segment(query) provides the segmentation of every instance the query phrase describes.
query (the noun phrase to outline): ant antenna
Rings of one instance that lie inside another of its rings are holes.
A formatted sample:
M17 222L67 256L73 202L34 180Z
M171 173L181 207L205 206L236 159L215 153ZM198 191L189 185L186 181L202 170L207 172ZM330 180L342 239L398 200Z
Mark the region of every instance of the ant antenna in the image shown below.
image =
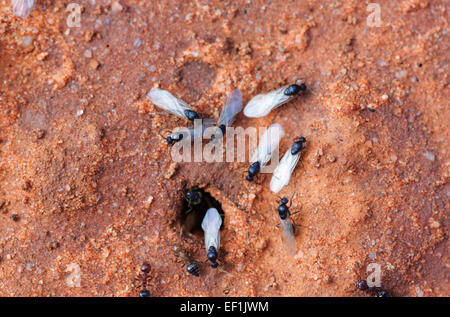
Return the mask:
M228 274L234 276L234 274L227 271L221 268L221 267L220 265L217 269L219 270L217 271L221 271L220 272Z

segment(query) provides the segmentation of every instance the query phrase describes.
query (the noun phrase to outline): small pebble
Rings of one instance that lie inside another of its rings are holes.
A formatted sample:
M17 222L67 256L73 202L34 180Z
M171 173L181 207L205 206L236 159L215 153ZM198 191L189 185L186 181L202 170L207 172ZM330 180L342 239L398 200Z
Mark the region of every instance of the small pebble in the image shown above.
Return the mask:
M84 56L87 58L91 58L92 56L92 51L89 49L88 49L84 51Z
M407 72L404 70L401 71L396 73L396 78L399 79L403 78L406 74Z
M92 39L94 35L95 34L93 30L90 30L86 31L84 35L84 39L86 42L90 42Z
M435 160L435 155L432 153L428 151L425 153L425 156L428 160L433 161Z
M123 6L117 1L114 1L111 8L114 13L119 13L123 10Z
M332 155L329 155L328 153L327 157L328 161L332 163L336 161L336 157Z
M136 39L133 45L137 48L141 46L142 43L139 37L138 39Z
M153 201L153 196L150 195L144 203L144 207L147 208L149 208L151 205Z
M441 224L439 222L432 218L430 218L429 221L430 228L435 229L436 229L440 228Z
M94 59L92 59L91 61L90 59L89 65L91 69L96 70L97 70L100 64L99 63L99 62Z
M37 58L39 61L43 61L48 55L48 53L47 52L43 52L37 55Z
M30 45L32 43L33 39L33 37L31 36L23 36L22 39L22 45L26 47Z
M33 133L36 140L38 140L44 138L46 131L42 129L38 129L33 132Z

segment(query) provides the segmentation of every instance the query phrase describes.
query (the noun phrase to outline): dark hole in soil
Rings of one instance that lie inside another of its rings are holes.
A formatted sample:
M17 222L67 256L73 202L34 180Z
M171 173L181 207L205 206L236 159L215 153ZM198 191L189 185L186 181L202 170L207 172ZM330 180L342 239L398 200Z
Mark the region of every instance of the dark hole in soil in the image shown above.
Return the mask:
M183 230L190 233L202 238L204 234L201 225L204 217L206 213L209 208L216 208L223 220L224 218L224 212L219 201L216 200L211 194L207 192L203 189L197 187L193 187L186 190L184 194L184 200L183 204L181 217L182 225ZM221 229L223 229L223 221L222 223Z

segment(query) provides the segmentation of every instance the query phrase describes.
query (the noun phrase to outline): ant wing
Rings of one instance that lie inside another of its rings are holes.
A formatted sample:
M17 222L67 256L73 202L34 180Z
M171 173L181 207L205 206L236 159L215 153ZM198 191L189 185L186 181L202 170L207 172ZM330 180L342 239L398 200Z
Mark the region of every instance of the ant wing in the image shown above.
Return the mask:
M152 88L147 96L156 106L177 116L183 118L187 119L185 112L187 110L191 110L190 106L180 99L176 98L168 91L157 88Z
M286 249L290 255L295 256L295 255L297 251L297 244L296 244L294 227L289 217L281 221L282 233L282 237L283 243Z
M14 16L16 16L24 18L28 17L30 13L34 7L35 1L33 0L14 0L10 1L12 2Z
M273 152L278 148L280 141L284 134L284 132L280 124L274 123L269 127L261 137L260 142L257 148L252 157L251 162L260 162L262 168L265 164L269 161L271 157Z
M202 134L204 134L205 130L210 127L217 125L217 123L215 119L211 118L204 118L202 122Z
M229 126L233 122L234 118L242 109L242 94L239 89L236 89L232 91L232 92L228 97L228 99L225 105L222 110L221 114L218 121L218 126L222 125Z
M295 168L300 157L301 152L294 155L291 154L291 149L289 148L274 171L271 179L270 188L274 193L278 193L284 186L288 184L292 173Z
M28 17L33 8L34 8L35 0L13 0L11 1L12 3L14 16L16 16L24 18Z
M294 96L289 96L284 94L284 93L288 86L284 86L276 90L263 94L257 95L250 100L246 106L244 110L244 115L248 117L264 117L273 109L280 106L290 100Z
M194 139L202 138L204 134L206 129L210 127L212 127L217 124L216 123L215 119L209 118L205 118L207 119L196 119L198 120L202 120L202 124L197 126L193 126L181 128L178 128L175 130L180 132L173 133L176 139L177 135L175 134L183 134L182 142L191 141L196 140Z
M205 216L202 222L202 228L205 234L205 245L207 252L212 245L218 250L220 245L220 238L219 231L222 224L222 219L217 209L213 208L209 208L207 211Z
M216 120L211 118L206 118L208 119L203 119L202 130L201 136L203 137L205 134L206 129L216 126L217 124Z

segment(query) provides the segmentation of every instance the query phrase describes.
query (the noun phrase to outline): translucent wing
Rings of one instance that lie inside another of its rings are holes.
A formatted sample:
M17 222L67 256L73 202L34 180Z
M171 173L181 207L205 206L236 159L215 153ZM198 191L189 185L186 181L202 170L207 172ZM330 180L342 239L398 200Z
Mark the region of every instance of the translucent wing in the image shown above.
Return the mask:
M13 0L11 1L12 3L14 16L18 16L24 18L28 17L30 13L34 7L35 0Z
M220 241L219 231L222 223L222 219L218 211L214 208L208 209L204 218L202 222L202 228L205 234L205 246L207 251L212 245L219 251Z
M256 162L256 161L260 162L261 166L263 166L269 161L271 157L273 152L278 148L280 140L284 134L282 127L277 123L270 126L261 137L260 142L252 157L251 162Z
M176 140L180 139L180 135L182 135L181 142L191 141L199 138L203 137L205 130L209 127L216 125L216 123L215 119L210 118L206 118L204 119L200 119L198 120L202 120L202 124L197 127L195 130L195 126L185 127L175 129L169 136L173 139Z
M282 233L282 237L283 243L286 249L290 255L295 256L295 255L297 251L297 246L295 238L295 230L293 225L289 217L284 220L279 220L281 221Z
M169 112L179 117L183 118L187 118L185 112L187 110L191 110L190 106L180 99L176 98L168 91L156 88L152 88L147 96L154 104L160 108Z
M270 188L274 193L278 193L284 186L288 184L292 173L296 166L301 154L301 152L294 155L291 154L291 147L286 153L285 153L280 162L274 171L271 179Z
M240 91L241 90L236 89L232 91L232 92L229 96L227 102L223 108L220 116L218 122L218 126L222 125L229 126L233 122L234 118L242 109L242 95Z
M205 118L207 119L203 119L202 124L201 133L198 132L201 130L194 130L193 126L192 128L191 126L191 139L196 139L202 137L206 129L215 125L216 125L216 120L211 118Z
M280 106L288 101L295 96L289 96L284 94L284 92L288 86L283 86L283 87L265 94L261 94L257 95L250 100L246 106L244 110L244 115L248 117L261 117L265 116L273 109Z
M194 140L200 138L202 138L204 133L207 128L216 125L216 123L215 119L209 118L207 118L202 120L202 125L196 128L195 130L195 126L192 126L188 128L189 132L189 137L191 137L187 140Z

